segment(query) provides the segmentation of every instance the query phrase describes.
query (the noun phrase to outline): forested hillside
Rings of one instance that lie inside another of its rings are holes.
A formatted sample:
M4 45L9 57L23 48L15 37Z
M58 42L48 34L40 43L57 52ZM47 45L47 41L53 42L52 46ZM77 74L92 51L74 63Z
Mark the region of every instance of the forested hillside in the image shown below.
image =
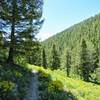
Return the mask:
M43 41L42 45L44 46L46 53L47 58L48 66L52 67L51 62L52 54L52 50L55 45L56 51L60 60L60 67L58 68L64 69L68 75L69 77L69 73L71 77L75 77L80 78L80 76L83 76L83 79L85 80L85 77L87 78L88 77L90 79L86 79L87 80L94 80L100 82L99 74L100 72L100 14L97 14L97 15L72 26L72 27L69 28L44 41ZM86 76L83 75L87 74L87 76ZM87 73L86 71L87 69ZM85 66L87 67L84 67Z
M100 100L100 14L83 21L78 24L74 25L60 33L46 40L41 43L37 37L36 39L36 34L38 34L41 28L44 23L43 14L43 10L44 0L0 0L0 100ZM58 2L59 1L55 0L57 3L51 1L54 6L53 10L55 9ZM42 34L43 39L45 34ZM67 2L64 4L69 4L67 0ZM49 10L46 11L50 13ZM53 20L52 18L52 22L54 22ZM55 19L58 21L60 20ZM51 26L48 27L52 28ZM62 13L59 14L62 15ZM62 22L62 17L61 20ZM46 32L46 27L45 30Z

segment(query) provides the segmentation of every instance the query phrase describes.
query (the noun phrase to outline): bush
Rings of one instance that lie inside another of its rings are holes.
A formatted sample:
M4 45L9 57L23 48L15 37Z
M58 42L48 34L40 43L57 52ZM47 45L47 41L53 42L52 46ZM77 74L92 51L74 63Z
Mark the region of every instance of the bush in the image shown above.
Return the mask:
M41 70L39 70L39 100L48 100L48 84L51 79L50 75L49 74L44 72Z
M31 77L31 75L29 71L25 68L17 65L11 64L7 64L3 65L0 65L0 100L12 100L16 99L14 100L18 99L18 100L23 98L25 96L26 92L27 86Z
M39 76L39 100L76 100L76 98L69 92L64 90L64 87L62 83L60 82L62 81L56 80L52 80L51 76L47 73L40 71Z
M16 84L10 81L3 81L1 82L0 83L0 98L2 98L4 100L11 100L11 98L17 97L17 95L15 89L16 86L14 85Z

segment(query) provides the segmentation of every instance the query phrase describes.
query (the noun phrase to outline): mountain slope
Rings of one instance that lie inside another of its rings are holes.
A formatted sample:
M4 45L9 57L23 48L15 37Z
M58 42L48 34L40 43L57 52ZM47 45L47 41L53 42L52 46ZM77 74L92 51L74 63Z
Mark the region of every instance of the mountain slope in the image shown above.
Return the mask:
M39 89L41 96L40 94L40 99L38 100L100 100L100 86L92 83L85 82L80 80L76 80L71 78L66 77L66 74L62 71L58 70L52 71L49 69L44 69L44 68L32 65L28 65L28 68L33 70L34 69L38 71L39 73L39 85L40 85Z
M79 47L81 44L82 39L84 38L87 42L88 48L92 50L92 51L98 48L99 50L100 48L100 14L96 15L95 16L81 22L65 30L64 31L57 34L49 38L42 43L45 48L47 53L48 63L50 62L49 60L50 54L52 47L53 43L54 44L56 45L60 55L61 55L61 56L65 54L66 49L69 48L71 49L72 53L76 52L80 49Z
M90 75L90 80L96 82L100 83L100 51L100 14L98 14L93 17L89 18L88 19L81 22L77 24L76 24L69 28L65 30L64 31L57 34L44 41L43 41L42 45L44 46L46 53L47 60L48 66L52 67L51 66L52 58L52 49L53 45L56 45L56 50L58 53L60 58L61 68L65 70L66 72L68 65L66 65L66 64L68 57L66 57L66 56L69 51L70 56L70 60L67 64L70 62L71 69L70 72L70 76L75 78L79 78L82 77L78 74L80 74L79 69L82 66L79 66L83 63L81 62L82 46L82 41L83 39L86 43L87 54L86 52L85 52L88 58L87 59L88 61L87 68L90 68L94 70L95 68L95 73L91 72L89 73ZM93 75L94 74L96 75Z
M47 47L48 46L49 48L52 44L52 42L59 44L60 47L62 48L67 45L67 46L71 45L69 46L73 46L74 43L80 40L81 37L84 37L90 40L95 42L99 41L99 43L100 43L99 39L100 41L100 14L97 15L88 19L73 26L65 30L64 31L57 34L49 38L42 43Z
M69 46L73 47L75 44L73 43L79 42L82 37L86 38L90 40L91 40L91 41L96 43L98 41L100 44L100 14L97 15L81 22L75 25L74 25L71 27L65 30L64 31L57 34L49 38L42 43L46 46L44 47L51 47L53 43L55 43L59 45L59 47L63 49L64 47Z

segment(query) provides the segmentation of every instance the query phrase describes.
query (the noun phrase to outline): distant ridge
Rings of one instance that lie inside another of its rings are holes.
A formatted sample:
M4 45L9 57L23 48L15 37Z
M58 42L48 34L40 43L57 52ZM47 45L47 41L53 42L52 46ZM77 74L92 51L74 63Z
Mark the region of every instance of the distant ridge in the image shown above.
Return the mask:
M81 22L70 27L59 33L58 33L55 35L43 41L43 45L47 48L52 46L53 43L56 43L59 47L63 49L63 48L67 46L68 48L68 46L72 47L74 42L75 45L75 43L80 41L80 39L84 37L85 38L91 40L89 41L93 41L97 40L97 36L96 38L95 35L100 36L100 13L98 14L93 17L91 17ZM100 38L99 36L98 38Z
M96 19L94 18L99 17L100 18L100 13L96 14L95 16L91 16L91 17L84 20L71 26L68 28L67 28L64 30L60 32L59 32L52 36L44 40L43 42L47 41L52 38L64 32L66 32L70 30L72 28L76 27L76 26L89 21L89 20ZM100 20L100 19L99 19L99 20Z
M91 52L91 56L94 52L94 51L98 49L99 51L99 61L100 59L100 14L98 14L93 17L91 17L77 24L76 24L69 28L53 36L42 42L42 44L46 50L45 49L47 56L48 62L48 66L50 66L50 62L51 62L50 60L51 52L53 44L55 44L58 52L61 59L61 66L64 66L66 58L65 59L66 51L67 50L68 50L72 53L71 54L73 65L71 66L75 67L76 66L80 66L78 65L79 61L79 57L78 59L80 52L81 42L83 38L86 40L87 46L90 51L88 52Z

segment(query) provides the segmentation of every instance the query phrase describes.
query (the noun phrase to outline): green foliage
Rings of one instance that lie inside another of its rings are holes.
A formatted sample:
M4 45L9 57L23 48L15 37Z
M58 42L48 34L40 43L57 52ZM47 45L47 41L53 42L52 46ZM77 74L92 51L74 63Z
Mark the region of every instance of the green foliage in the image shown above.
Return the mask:
M57 82L57 80L53 81L51 78L50 74L47 73L42 71L43 70L39 71L39 100L68 100L66 99L78 100L76 99L75 98L70 92L64 91L64 87L62 83L60 83L62 82L58 80Z
M40 29L43 22L43 20L41 20L42 15L43 1L41 0L29 0L31 1L27 0L19 0L21 1L14 0L6 1L8 0L4 0L0 2L0 32L5 40L5 41L8 45L6 46L8 46L7 50L9 47L9 52L7 61L10 62L14 62L13 60L15 52L19 52L24 53L28 52L30 55L30 51L33 49L30 47L33 47L33 43L32 43L35 39L36 32L37 34L39 30Z
M34 69L38 71L39 71L39 93L40 91L39 96L39 100L71 100L69 99L74 100L100 100L100 86L92 83L86 82L80 80L76 80L68 77L66 76L65 72L64 72L60 70L53 70L53 71L49 69L45 69L42 67L40 67L32 65L30 65L26 66L30 69Z
M0 62L0 99L5 100L19 99L24 98L24 97L26 93L27 87L29 83L29 81L31 77L30 71L29 71L25 68L18 65L8 64L4 63L6 64L1 64Z
M70 51L67 51L66 58L65 69L67 73L68 78L70 76L71 64L71 56L69 52Z
M41 42L35 41L34 40L32 47L31 46L32 50L30 54L28 53L30 52L26 52L26 62L30 63L31 64L38 65L36 66L41 66L42 58L41 59L42 53L42 47L40 43Z
M95 72L91 74L92 80L93 82L98 84L100 85L100 68L96 68ZM93 81L93 80L94 80L95 81Z
M55 90L56 91L62 91L64 86L63 85L60 81L56 80L57 81L53 81L49 82L48 88L48 92L52 92L51 93Z
M51 56L51 69L55 70L56 69L60 68L60 58L57 50L56 49L56 45L53 45Z
M43 7L43 0L4 0L0 1L0 100L23 100L26 93L27 88L31 75L29 70L25 68L26 64L26 62L37 65L41 65L41 48L40 44L35 37L35 36L39 31L43 23L43 20L41 19L42 15ZM20 67L23 66L25 67Z
M56 80L57 81L53 81L49 82L48 89L48 91L49 95L48 100L67 100L72 99L73 100L77 100L70 92L64 91L64 89L62 88L64 88L62 83L61 82Z
M17 64L22 65L22 66L26 64L26 57L22 55L18 55L14 57L14 62Z
M100 83L100 68L97 68L96 71L96 78L95 79L96 83Z
M45 68L47 68L47 59L46 58L45 49L43 47L42 56L42 66Z
M11 100L9 99L17 97L16 94L17 93L13 90L16 88L15 83L14 83L10 81L1 81L0 84L0 98L4 100L8 99Z
M91 67L89 55L87 49L87 45L85 40L83 38L81 47L82 49L81 48L80 60L80 64L79 71L80 69L80 74L84 81L89 81L90 73L91 71Z
M84 39L85 39L87 47L87 54L85 55L89 56L87 58L88 65L89 63L91 64L86 66L91 68L88 69L91 69L90 74L93 74L93 72L96 76L95 71L99 66L100 68L100 63L99 65L100 59L100 51L99 53L100 49L100 14L99 14L95 16L83 21L84 22L81 22L65 30L42 42L42 44L45 48L46 53L47 55L47 59L48 65L49 67L51 63L49 63L51 59L50 57L51 55L51 49L50 49L54 43L57 47L59 47L58 53L61 59L61 68L66 69L65 67L66 63L66 49L70 48L71 54L70 52L71 60L71 66L70 75L71 77L79 79L82 76L79 76L79 72L80 73L78 69L82 66L80 66L81 60L81 55L80 57L81 53L80 55L82 48L81 42L83 38ZM95 80L92 80L93 78L94 77L90 76L90 80L93 82L95 82Z

